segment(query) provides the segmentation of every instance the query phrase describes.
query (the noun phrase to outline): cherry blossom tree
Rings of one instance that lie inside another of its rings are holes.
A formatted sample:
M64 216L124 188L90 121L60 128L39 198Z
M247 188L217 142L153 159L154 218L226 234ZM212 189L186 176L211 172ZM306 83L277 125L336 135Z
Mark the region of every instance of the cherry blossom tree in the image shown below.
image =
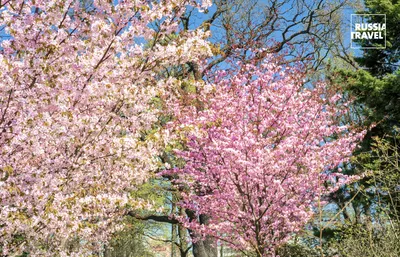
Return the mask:
M188 4L203 10L210 5L209 1L170 0L164 1L118 1L98 0L90 1L68 0L11 0L0 2L0 23L10 38L1 42L0 57L0 248L3 255L17 254L26 251L32 256L84 256L92 254L100 249L111 233L117 229L116 223L128 209L142 204L129 196L137 184L145 180L158 165L155 157L161 150L168 139L153 126L157 119L159 110L151 106L152 99L162 94L171 84L164 82L167 78L158 76L164 68L189 62L198 63L212 54L206 40L207 34L201 30L180 32L179 19ZM172 40L164 40L172 33L179 35Z
M195 213L194 217L175 217L191 230L193 235L212 236L243 252L251 252L259 256L273 256L277 247L287 241L293 233L298 232L313 215L313 208L323 203L323 196L356 178L343 175L340 171L334 172L335 168L347 162L357 142L364 135L363 131L351 132L351 127L340 124L340 117L348 112L347 103L340 103L341 95L335 92L329 92L323 82L315 82L312 86L305 83L306 74L301 64L288 66L278 65L280 59L276 56L268 55L262 63L230 63L228 71L221 71L211 78L211 84L197 83L198 92L182 98L169 101L176 118L170 125L171 130L186 139L187 150L176 150L177 155L184 159L186 163L184 167L169 170L164 173L179 175L175 182L183 191L181 205Z

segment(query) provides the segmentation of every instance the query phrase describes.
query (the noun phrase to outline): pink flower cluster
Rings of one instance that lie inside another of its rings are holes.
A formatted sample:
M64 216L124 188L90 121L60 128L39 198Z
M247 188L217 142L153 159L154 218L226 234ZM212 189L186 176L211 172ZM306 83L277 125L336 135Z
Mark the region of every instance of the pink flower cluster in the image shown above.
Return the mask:
M11 39L1 41L0 60L0 247L3 255L16 254L27 251L33 256L81 256L88 255L101 248L114 230L114 225L123 215L125 207L141 205L129 192L149 177L150 172L158 168L155 157L164 148L167 138L150 139L142 140L142 132L150 129L157 120L160 110L150 105L152 99L165 91L169 84L159 79L160 72L169 66L207 58L210 54L205 34L200 31L190 31L166 45L166 38L172 33L179 33L179 19L188 4L204 9L208 5L195 1L171 0L150 3L146 0L126 1L98 0L94 1L64 0L17 0L0 3L0 24L4 26ZM159 28L153 25L159 21Z
M304 84L306 75L299 65L289 66L279 66L277 57L269 56L259 65L239 63L231 65L234 69L219 72L212 80L214 89L201 90L192 96L202 102L202 106L188 104L177 101L171 101L171 107L177 118L171 127L174 131L180 131L187 139L187 150L175 152L187 162L183 169L176 168L166 172L180 175L176 181L182 189L182 183L188 190L183 195L181 206L195 211L197 215L207 215L210 219L208 224L200 224L198 220L179 217L185 226L198 234L215 236L235 248L243 250L250 250L261 256L272 256L276 247L288 240L293 233L300 230L313 214L312 207L320 196L328 193L352 179L341 174L340 179L332 179L340 174L328 174L330 170L347 161L358 141L365 132L350 132L350 127L339 124L340 116L350 111L344 106L339 104L340 94L330 94L323 83L315 83L311 86ZM335 182L329 186L323 184L329 179Z

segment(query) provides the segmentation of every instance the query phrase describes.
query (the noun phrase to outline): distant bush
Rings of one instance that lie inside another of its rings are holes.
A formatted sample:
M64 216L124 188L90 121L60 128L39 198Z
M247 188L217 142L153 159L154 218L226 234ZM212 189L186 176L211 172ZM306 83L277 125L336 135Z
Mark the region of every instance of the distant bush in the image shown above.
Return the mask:
M330 246L337 249L337 256L344 257L396 257L400 256L400 231L399 226L394 226L388 225L382 228L370 230L362 226L357 226L346 231L342 235L341 239L336 243Z
M317 251L317 250L309 248L309 247L299 244L291 243L289 243L282 246L282 247L278 249L277 254L281 257L318 257L319 255Z

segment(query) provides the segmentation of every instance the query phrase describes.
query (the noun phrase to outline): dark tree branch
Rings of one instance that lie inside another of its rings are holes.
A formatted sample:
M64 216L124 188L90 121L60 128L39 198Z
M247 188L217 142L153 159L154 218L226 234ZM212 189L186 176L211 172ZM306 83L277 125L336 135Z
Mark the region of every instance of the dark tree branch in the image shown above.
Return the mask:
M161 216L155 215L141 216L133 211L129 211L127 214L127 215L139 220L145 220L143 221L151 220L159 222L167 223L172 224L179 224L178 220L175 219L168 216Z

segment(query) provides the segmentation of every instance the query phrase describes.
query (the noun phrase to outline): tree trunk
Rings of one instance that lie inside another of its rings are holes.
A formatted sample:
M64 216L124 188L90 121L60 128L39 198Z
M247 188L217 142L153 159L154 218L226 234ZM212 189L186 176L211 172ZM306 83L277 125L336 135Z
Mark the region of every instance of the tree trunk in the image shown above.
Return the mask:
M216 247L215 240L211 237L207 236L204 240L195 242L192 244L193 248L193 256L196 257L218 257L218 248ZM198 219L199 220L200 224L208 224L208 222L209 218L205 215L201 214L199 218L197 218L195 214L190 210L186 210L186 214L187 214L190 220ZM190 233L192 238L194 238L197 236L193 231L189 230Z
M190 246L188 242L188 238L187 229L180 225L178 225L178 229L179 243L179 248L181 255L180 257L184 257L188 256L188 251L189 253ZM185 216L185 211L183 208L179 207L179 214L183 216L184 214Z
M171 225L171 257L177 257L176 253L177 253L176 249L177 247L175 243L176 241L177 243L177 235L176 226L178 225L172 224Z
M362 206L359 204L354 207L355 213L355 219L356 223L354 224L362 224L361 213L362 215Z
M218 250L216 246L214 245L214 241L212 238L208 237L203 241L199 241L195 243L193 243L193 256L196 257L218 257Z

